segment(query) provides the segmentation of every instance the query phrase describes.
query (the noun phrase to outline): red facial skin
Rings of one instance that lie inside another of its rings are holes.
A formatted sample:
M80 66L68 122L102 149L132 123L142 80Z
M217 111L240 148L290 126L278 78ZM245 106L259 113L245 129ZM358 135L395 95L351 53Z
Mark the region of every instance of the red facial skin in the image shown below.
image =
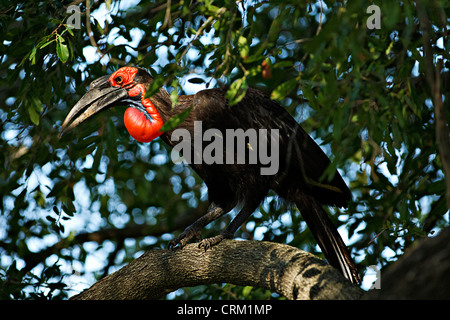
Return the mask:
M132 67L122 67L111 75L109 79L111 85L127 89L130 97L133 97L141 94L141 102L152 119L151 121L140 111L130 106L125 112L124 117L124 123L130 135L136 140L140 142L149 142L160 136L163 132L159 130L163 126L163 122L159 113L151 102L149 98L144 99L145 95L145 86L142 84L134 84L134 79L139 69Z

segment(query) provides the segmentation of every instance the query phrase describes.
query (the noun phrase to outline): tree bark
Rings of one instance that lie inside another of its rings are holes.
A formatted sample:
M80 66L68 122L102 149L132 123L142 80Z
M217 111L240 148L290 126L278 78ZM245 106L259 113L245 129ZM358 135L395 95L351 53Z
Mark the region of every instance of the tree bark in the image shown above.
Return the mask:
M128 265L102 279L89 288L70 299L82 300L157 299L172 291L183 287L215 283L229 283L262 287L278 293L290 299L385 299L450 299L450 227L444 229L435 237L420 240L413 246L398 260L380 271L380 289L371 290L367 293L347 280L335 269L322 260L311 254L290 246L271 242L226 240L206 252L195 244L190 244L181 250L150 250Z
M290 299L359 299L364 291L344 278L339 271L327 264L322 260L311 254L287 245L268 242L224 240L221 244L214 247L206 252L195 244L190 244L182 249L173 250L150 250L126 266L95 283L92 287L70 298L80 300L158 299L179 288L214 283L230 283L238 285L246 285L266 288Z

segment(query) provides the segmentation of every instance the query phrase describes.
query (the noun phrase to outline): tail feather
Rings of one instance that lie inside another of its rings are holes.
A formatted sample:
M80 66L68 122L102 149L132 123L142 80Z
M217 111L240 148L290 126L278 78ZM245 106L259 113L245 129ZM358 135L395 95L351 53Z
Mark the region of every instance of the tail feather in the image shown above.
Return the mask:
M323 252L330 265L340 270L346 278L352 282L357 284L361 282L356 266L347 248L333 223L327 213L319 203L313 198L309 196L303 196L295 202L309 228L310 229Z

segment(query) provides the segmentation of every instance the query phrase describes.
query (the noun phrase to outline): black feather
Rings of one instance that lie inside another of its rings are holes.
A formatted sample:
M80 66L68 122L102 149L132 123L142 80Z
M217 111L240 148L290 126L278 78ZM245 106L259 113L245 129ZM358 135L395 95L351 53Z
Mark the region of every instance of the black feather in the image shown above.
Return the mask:
M171 140L172 131L180 128L187 129L194 137L194 121L202 121L202 132L214 128L224 132L228 129L279 129L279 171L274 175L261 175L261 168L266 166L259 162L255 164L221 164L191 163L190 165L204 181L208 188L208 194L211 205L209 212L171 242L171 246L178 245L183 246L192 236L197 236L205 225L239 205L242 209L238 215L222 235L200 242L205 248L218 243L221 239L232 236L236 230L264 199L270 190L274 190L278 195L289 202L296 204L331 265L341 270L343 274L353 282L359 282L357 270L339 234L321 205L345 207L351 198L350 191L337 171L331 181L320 180L330 161L323 151L286 110L259 90L249 88L244 98L237 104L230 106L226 98L227 88L203 90L194 95L180 96L178 105L168 109L169 100L168 93L161 93L153 97L152 101L161 113L164 121L188 108L193 107L185 121L176 128L165 133L160 137L172 147L178 143ZM192 144L192 152L196 151Z

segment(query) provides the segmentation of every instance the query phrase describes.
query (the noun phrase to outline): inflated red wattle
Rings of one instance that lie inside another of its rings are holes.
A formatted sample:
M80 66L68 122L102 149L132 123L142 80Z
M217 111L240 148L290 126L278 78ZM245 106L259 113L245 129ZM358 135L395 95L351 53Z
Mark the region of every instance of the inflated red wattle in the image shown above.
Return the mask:
M161 135L163 133L159 130L162 126L162 121L149 121L143 112L131 107L125 111L124 118L124 123L130 135L135 139L140 142L149 142Z
M160 130L163 125L163 121L158 111L150 100L149 98L145 98L145 83L135 83L135 78L138 72L138 69L133 67L122 67L111 75L109 79L112 86L126 88L130 97L135 97L139 96L143 107L145 108L145 111L141 111L133 107L129 107L124 114L124 123L130 135L139 142L149 142L156 138L162 134ZM147 112L147 116L144 112Z

